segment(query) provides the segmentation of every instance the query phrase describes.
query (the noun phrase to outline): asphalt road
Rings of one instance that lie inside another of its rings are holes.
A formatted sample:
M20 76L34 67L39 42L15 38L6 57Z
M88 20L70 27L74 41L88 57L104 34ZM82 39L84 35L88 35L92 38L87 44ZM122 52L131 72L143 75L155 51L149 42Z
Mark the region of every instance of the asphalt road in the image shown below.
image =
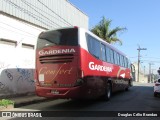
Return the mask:
M63 111L62 117L61 119L59 118L61 117L55 118L59 120L64 119L67 117L63 117L65 110L66 112L71 111L73 112L78 111L86 112L87 111L95 111L91 113L93 114L91 115L98 113L102 114L103 113L98 111L104 111L107 113L105 114L110 114L110 111L116 111L118 113L123 114L124 111L130 111L133 116L132 112L134 111L137 113L139 113L139 111L145 111L143 112L150 111L160 111L160 97L155 98L153 95L153 84L140 84L135 83L134 86L129 89L129 91L124 91L118 92L113 94L111 99L110 100L110 101L97 100L83 101L63 100L56 100L34 104L17 108L18 111L28 111L33 110L38 111ZM150 119L148 120L158 119L155 117L149 117L143 118L145 117L141 117L137 120L145 119L143 120ZM110 118L106 118L108 119L117 120L117 117L112 117ZM125 117L120 117L120 119L128 119ZM106 120L105 117L100 117L100 119L104 119L103 118ZM130 120L134 119L132 118L134 117L127 118ZM76 120L79 119L80 119L80 117L76 117ZM49 114L53 114L50 112L49 112ZM82 119L85 119L83 116ZM108 112L108 113L106 112L107 110ZM95 117L96 119L98 118L96 117ZM106 116L108 115L103 115Z

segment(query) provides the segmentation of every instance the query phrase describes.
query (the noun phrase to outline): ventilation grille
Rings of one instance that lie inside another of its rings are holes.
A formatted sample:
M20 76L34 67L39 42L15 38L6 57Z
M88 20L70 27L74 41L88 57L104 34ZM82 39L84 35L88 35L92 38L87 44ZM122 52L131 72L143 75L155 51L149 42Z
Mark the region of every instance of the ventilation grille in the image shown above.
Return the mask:
M73 58L73 54L64 54L62 55L56 55L42 56L39 57L39 60L41 64L52 64L61 63L65 63L72 62L74 57Z

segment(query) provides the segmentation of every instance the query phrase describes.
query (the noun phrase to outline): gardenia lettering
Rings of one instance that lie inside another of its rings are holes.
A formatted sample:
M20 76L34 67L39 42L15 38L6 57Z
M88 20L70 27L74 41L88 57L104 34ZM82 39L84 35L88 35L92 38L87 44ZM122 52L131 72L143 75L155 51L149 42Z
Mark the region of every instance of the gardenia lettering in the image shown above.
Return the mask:
M93 63L95 62L91 62L89 63L89 67L92 71L93 70L101 71L112 72L112 68L110 67L99 65Z
M45 51L43 50L39 51L39 55L49 55L54 54L67 53L72 53L76 51L72 48L73 49L65 49L53 50Z

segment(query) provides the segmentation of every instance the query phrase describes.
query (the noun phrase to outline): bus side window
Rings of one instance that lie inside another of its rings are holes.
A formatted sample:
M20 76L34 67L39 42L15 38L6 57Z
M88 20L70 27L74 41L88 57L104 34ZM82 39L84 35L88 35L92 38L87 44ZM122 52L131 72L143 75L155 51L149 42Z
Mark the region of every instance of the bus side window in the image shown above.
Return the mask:
M92 50L93 46L92 42L93 44L92 40L88 34L86 34L87 43L88 49L89 52L92 53L93 53L93 48Z
M119 57L120 61L119 59L120 65L121 67L122 65L122 57L121 56L123 55L120 55Z
M93 40L94 44L94 47L92 49L94 50L93 54L96 58L100 59L100 54L101 56L100 51L100 47L101 49L100 44L100 42L95 39Z
M106 45L106 58L107 62L111 63L110 52L110 47L109 49Z
M131 64L130 60L128 58L128 68L130 68Z
M128 58L126 58L126 68L128 68L128 63L129 65L128 61L129 63Z
M121 55L121 61L122 67L125 67L125 64L124 57L125 56Z
M102 53L101 56L102 54L101 58L103 61L107 61L106 58L106 52L105 45L103 44L101 44L101 51Z
M110 51L110 57L111 63L115 64L113 63L115 63L114 60L114 52L111 48Z
M115 63L114 60L114 51L108 47L106 45L106 58L107 62L111 63Z
M117 64L117 54L114 50L114 63Z
M99 59L100 59L100 42L93 37L88 34L86 34L87 42L89 52L95 57Z
M114 50L114 54L115 64L120 65L120 54L115 51Z
M118 65L120 65L120 54L118 52L117 57Z
M128 68L128 61L126 57L124 57L125 63L125 67Z

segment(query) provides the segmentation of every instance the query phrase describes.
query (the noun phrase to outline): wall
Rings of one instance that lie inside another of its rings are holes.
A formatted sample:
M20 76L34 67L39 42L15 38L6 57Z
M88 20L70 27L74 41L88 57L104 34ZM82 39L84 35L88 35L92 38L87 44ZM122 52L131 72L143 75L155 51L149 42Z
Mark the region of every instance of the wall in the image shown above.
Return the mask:
M33 91L35 90L33 73L35 68L35 56L36 40L39 33L47 29L53 29L61 27L77 26L82 27L88 29L88 16L81 11L69 2L66 0L1 0L0 9L0 97L6 95L16 95L35 92Z
M36 40L38 35L43 29L38 28L25 23L8 17L1 14L0 15L0 96L9 95L13 95L29 93L33 93L35 89L34 82L34 75L33 75L35 67L35 56Z
M66 0L1 0L0 8L0 12L2 12L13 16L18 18L29 22L36 25L49 29L53 29L61 27L76 26L82 27L88 29L88 16L81 11Z

